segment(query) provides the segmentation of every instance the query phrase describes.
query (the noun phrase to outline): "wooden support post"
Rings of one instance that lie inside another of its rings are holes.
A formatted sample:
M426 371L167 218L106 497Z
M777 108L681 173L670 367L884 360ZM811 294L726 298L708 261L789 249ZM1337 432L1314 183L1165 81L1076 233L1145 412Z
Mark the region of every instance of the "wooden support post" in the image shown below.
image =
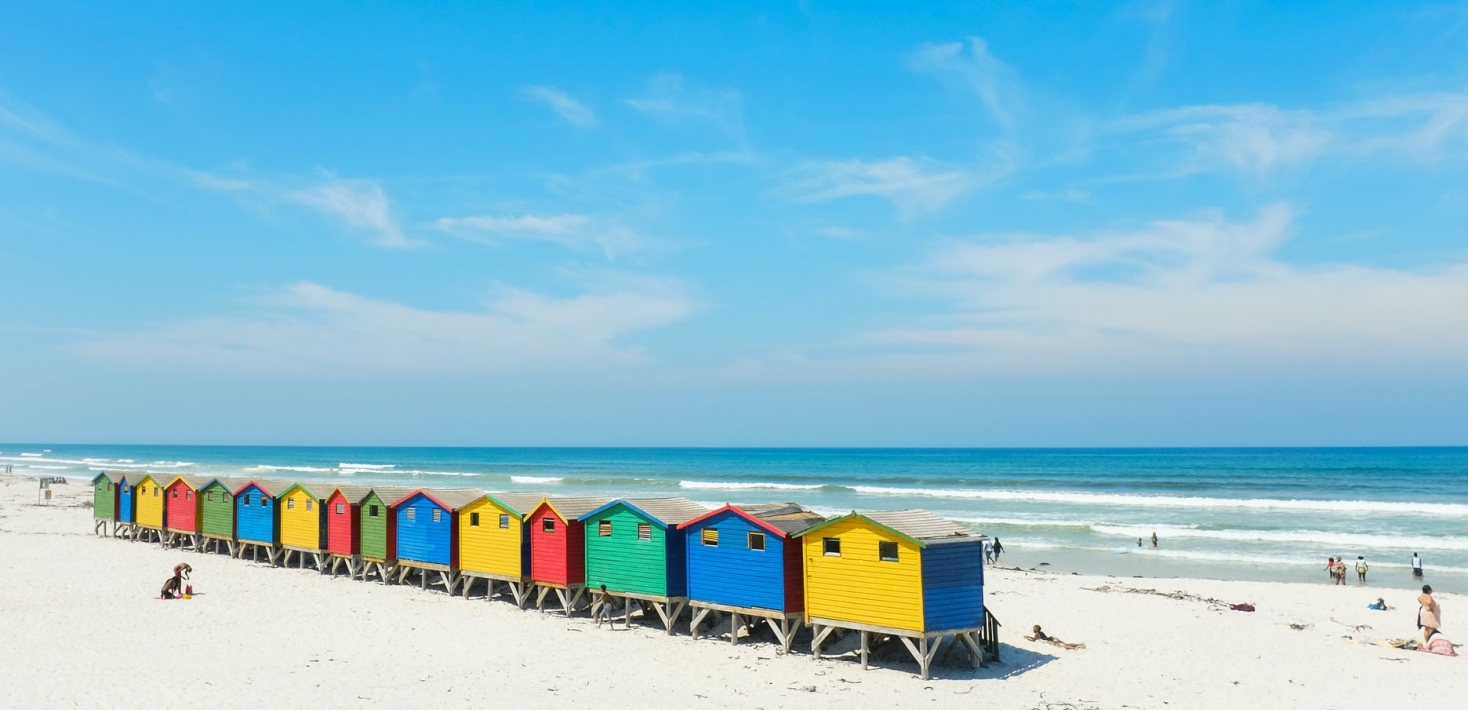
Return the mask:
M834 627L828 626L824 626L817 624L813 624L812 652L815 659L821 659L821 646L834 629Z
M738 645L739 631L744 622L742 615L735 613L731 613L730 628L730 637L731 645Z
M690 623L690 634L692 639L698 640L700 636L700 626L704 618L709 614L711 610L707 608L697 608L693 613Z
M524 582L509 582L509 587L519 609L524 609L528 596L528 589Z
M545 599L550 592L552 588L550 587L541 586L537 591L536 596L536 600L537 610L543 613ZM564 596L561 596L562 602L564 605Z
M862 630L860 633L860 657L863 670L867 670L869 666L869 632Z

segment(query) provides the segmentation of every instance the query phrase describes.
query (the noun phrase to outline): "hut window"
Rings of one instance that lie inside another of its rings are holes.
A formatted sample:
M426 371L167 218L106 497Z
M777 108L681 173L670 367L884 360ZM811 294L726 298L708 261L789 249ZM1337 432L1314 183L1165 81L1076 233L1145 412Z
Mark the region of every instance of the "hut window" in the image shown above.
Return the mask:
M231 498L231 494L230 494L226 492L222 494L222 498L224 502L229 502Z
M336 503L335 506L335 514L340 515L345 513L345 507L343 503Z
M379 513L379 507L376 505L370 505L369 508L369 517L378 517Z
M719 539L717 528L704 528L701 532L702 543L704 546L717 547Z
M159 489L155 486L153 490L153 496L155 497L159 497Z
M108 492L113 492L114 488L112 483L107 483L107 488Z
M128 485L124 484L123 487L123 492L126 493L130 492L131 488Z
M313 511L313 503L315 502L309 499L306 502L306 511Z
M610 537L612 533L612 524L610 520L603 520L598 522L598 535L602 537Z
M175 488L171 490L171 497L176 499L178 496L177 494L179 489Z
M270 500L265 495L261 495L259 499L260 507L268 508Z
M245 494L242 499L242 504L245 506L249 506L251 503L251 494Z
M765 537L764 533L758 532L750 532L748 535L748 549L756 551L765 551Z
M638 540L645 541L651 541L651 531L650 524L646 523L639 523L637 526L637 534Z
M509 516L505 514L501 514L499 517L499 527L503 529L509 529Z
M879 558L883 561L899 561L899 550L898 543L894 542L879 542Z
M294 502L295 504L295 499L290 497L287 501L287 505L288 509L294 509L295 507Z
M206 495L206 499L209 503L214 501L214 491L209 491Z
M542 522L542 531L545 533L555 533L555 520L552 518L545 518Z
M437 508L433 508L431 516L432 518L432 522L436 523L441 522L441 510Z
M470 514L470 526L476 527L479 526L479 513L475 512Z
M192 500L192 491L190 490L186 490L185 493L185 499L188 500Z
M416 520L416 509L410 506L406 510L406 519L410 521Z
M823 555L830 556L841 557L841 543L839 538L823 538Z

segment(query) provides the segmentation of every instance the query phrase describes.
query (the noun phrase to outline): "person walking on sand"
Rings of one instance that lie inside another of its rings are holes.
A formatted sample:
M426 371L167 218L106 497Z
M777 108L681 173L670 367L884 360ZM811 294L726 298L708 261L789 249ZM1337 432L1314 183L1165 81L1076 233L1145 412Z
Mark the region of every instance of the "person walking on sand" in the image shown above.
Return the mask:
M1420 579L1424 577L1423 565L1420 557L1418 553L1414 552L1410 561L1412 569L1413 577Z
M596 613L595 624L598 628L605 621L611 629L613 625L612 611L613 609L612 598L607 589L606 585L602 584L600 588L598 597L596 601L598 606Z
M985 540L983 544L983 551L986 564L993 565L995 560L994 553L993 542L990 540Z
M1333 556L1328 559L1326 570L1329 578L1333 581L1335 576L1336 559Z
M1365 561L1363 556L1358 556L1356 564L1356 571L1358 575L1358 583L1363 586L1366 582L1366 577L1369 567Z
M1420 605L1418 620L1418 627L1423 630L1424 643L1427 643L1440 627L1441 613L1440 608L1432 594L1433 590L1430 585L1424 585L1418 601Z
M993 542L994 561L996 565L1000 557L1004 553L1004 548L999 538L995 537Z

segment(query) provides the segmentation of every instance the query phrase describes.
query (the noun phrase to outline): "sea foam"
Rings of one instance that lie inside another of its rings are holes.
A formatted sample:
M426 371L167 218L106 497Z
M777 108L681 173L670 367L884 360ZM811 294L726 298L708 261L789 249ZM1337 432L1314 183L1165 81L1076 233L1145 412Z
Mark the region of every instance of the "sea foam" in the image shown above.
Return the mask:
M1447 517L1468 517L1468 504L1398 502L1388 501L1277 499L1260 498L1250 499L1083 493L1079 492L916 488L865 486L852 486L853 491L867 495L927 497L1042 502L1130 507L1203 508L1229 508L1273 510L1391 513L1405 515L1425 515Z

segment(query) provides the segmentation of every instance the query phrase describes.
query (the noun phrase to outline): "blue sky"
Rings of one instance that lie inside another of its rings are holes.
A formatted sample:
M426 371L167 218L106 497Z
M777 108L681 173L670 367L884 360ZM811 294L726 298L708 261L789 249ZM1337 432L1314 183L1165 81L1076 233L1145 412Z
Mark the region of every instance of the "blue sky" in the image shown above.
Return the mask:
M1463 444L1468 409L1468 3L728 3L700 10L685 3L523 4L137 3L50 2L0 6L0 441L494 445L1050 446Z

